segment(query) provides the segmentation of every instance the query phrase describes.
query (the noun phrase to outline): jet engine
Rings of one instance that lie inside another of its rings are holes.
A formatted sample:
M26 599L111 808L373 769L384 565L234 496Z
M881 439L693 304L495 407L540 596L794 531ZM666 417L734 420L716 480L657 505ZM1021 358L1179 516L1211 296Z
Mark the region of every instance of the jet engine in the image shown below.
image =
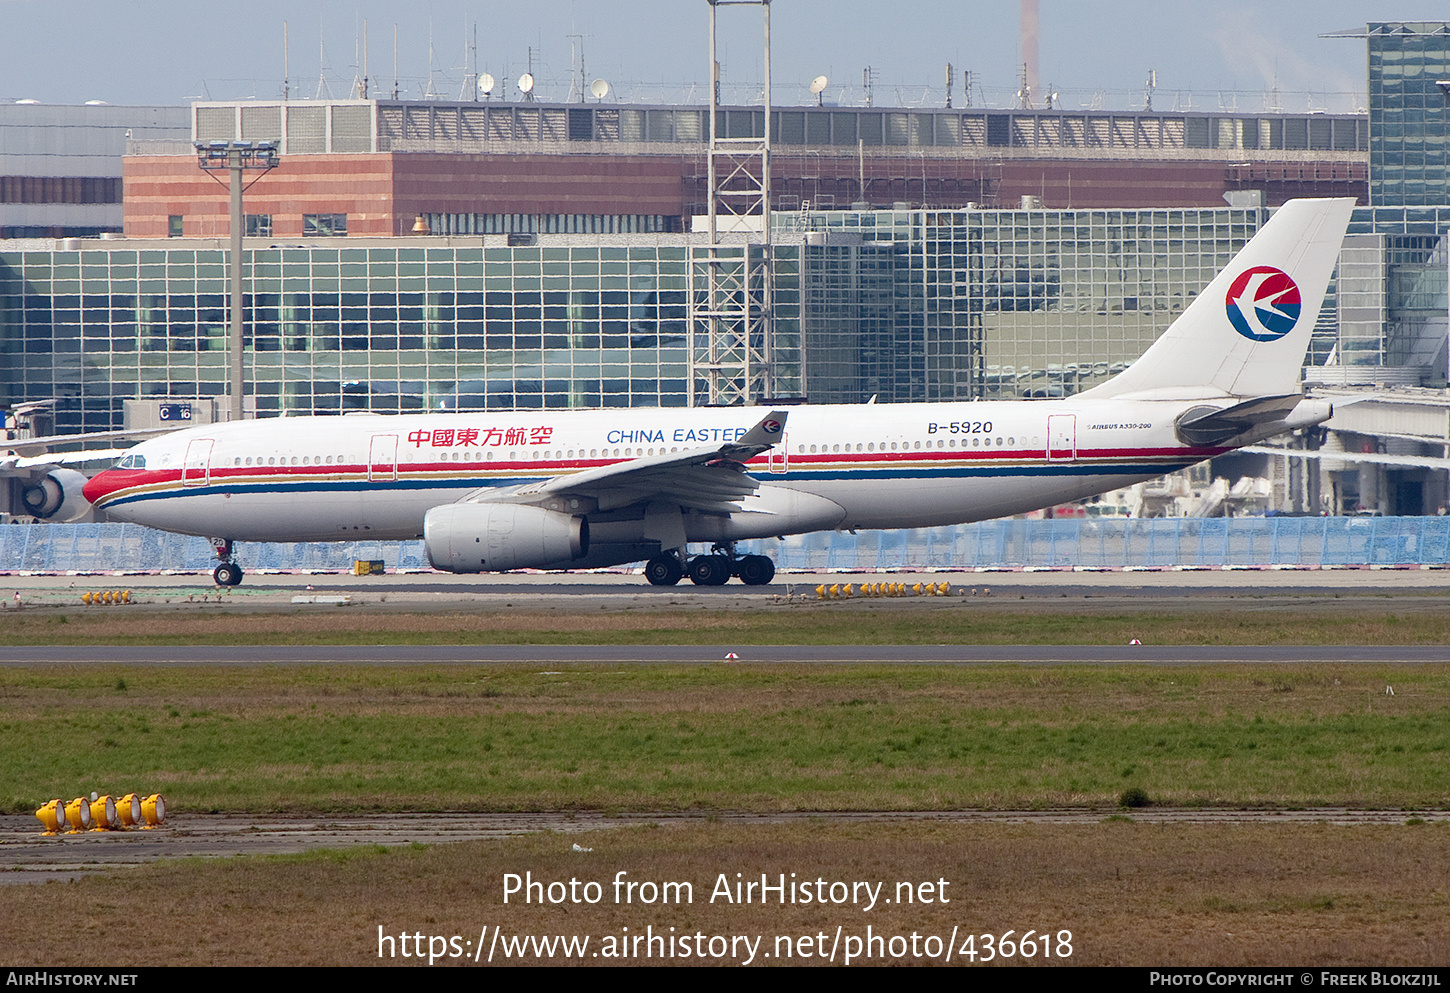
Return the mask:
M79 471L57 467L38 479L24 484L21 490L21 502L25 512L44 520L59 523L71 522L83 516L91 506L82 493L82 487L87 483L87 477Z
M433 508L424 516L424 549L433 568L456 573L473 573L557 565L581 558L589 551L589 528L587 519L531 506L486 503L482 504L454 504Z

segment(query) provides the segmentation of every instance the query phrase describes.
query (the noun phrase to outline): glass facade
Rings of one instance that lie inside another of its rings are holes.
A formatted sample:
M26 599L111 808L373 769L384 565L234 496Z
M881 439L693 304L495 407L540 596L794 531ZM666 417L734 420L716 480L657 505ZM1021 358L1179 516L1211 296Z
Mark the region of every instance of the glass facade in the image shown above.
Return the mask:
M1450 205L1435 207L1379 207L1355 209L1340 261L1341 286L1337 354L1329 357L1327 364L1386 367L1402 371L1399 379L1412 385L1445 386L1447 375L1447 352L1450 346Z
M275 247L247 252L245 366L259 416L344 412L684 405L686 398L686 246L677 236L672 243L507 247L415 247L396 242ZM119 429L124 398L216 397L226 394L228 293L224 251L189 244L129 243L98 250L0 252L0 385L5 402L60 397L55 426L62 431ZM786 295L778 324L786 344L799 352L792 296ZM781 250L788 268L793 252Z
M894 402L1071 394L1101 380L1137 357L1257 229L1256 210L1209 209L1118 211L833 211L776 215L773 370L777 395L808 395L814 402ZM246 252L245 370L259 416L346 412L685 405L687 401L687 240L664 234L625 245L575 242L563 235L529 247L423 246L395 241L270 247ZM194 243L133 243L76 251L0 251L0 385L8 402L61 397L55 423L63 431L119 429L124 399L213 397L227 394L227 284L224 252Z
M859 402L874 394L882 401L1062 396L1093 386L1138 357L1259 228L1259 211L1242 209L1154 210L911 211L839 212L779 216L783 239L803 226L802 314L810 399L820 402Z
M1372 23L1367 26L1370 176L1370 202L1375 207L1450 204L1450 97L1436 83L1450 80L1450 24L1436 23Z
M1135 359L1252 236L1263 219L1257 209L828 211L775 214L773 366L776 394L827 402L957 400L1069 395L1102 381ZM245 369L258 416L438 410L680 406L687 403L689 235L620 236L624 243L546 234L536 246L486 247L387 239L270 247L246 252ZM198 242L127 242L72 250L0 250L0 401L59 399L55 427L67 431L120 429L125 399L202 398L226 395L228 305L225 252ZM1450 208L1358 208L1313 339L1308 365L1325 367L1321 380L1444 382L1450 333Z

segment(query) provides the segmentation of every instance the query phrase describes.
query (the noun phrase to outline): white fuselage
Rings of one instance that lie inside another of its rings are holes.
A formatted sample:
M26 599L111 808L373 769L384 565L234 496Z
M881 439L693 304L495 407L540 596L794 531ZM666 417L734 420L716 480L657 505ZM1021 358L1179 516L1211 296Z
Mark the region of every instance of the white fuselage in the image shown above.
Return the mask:
M94 478L85 493L107 516L177 532L244 541L411 539L421 536L427 510L464 499L484 487L511 487L616 463L718 445L741 438L762 415L760 407L511 412L391 416L363 415L262 420L195 428L143 443L119 467ZM688 541L732 540L834 528L898 528L970 522L1042 508L1162 475L1224 450L1183 445L1174 434L1174 419L1189 402L1141 400L1066 400L792 407L782 442L746 465L761 485L736 514L685 512L684 527ZM641 539L642 507L587 506L600 558L612 543L629 562L642 556L624 546Z

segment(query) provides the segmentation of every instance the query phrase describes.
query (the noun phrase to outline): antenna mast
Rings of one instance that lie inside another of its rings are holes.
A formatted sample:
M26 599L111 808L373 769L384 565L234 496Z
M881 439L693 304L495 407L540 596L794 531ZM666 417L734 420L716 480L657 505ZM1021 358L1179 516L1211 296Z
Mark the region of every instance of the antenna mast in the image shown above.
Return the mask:
M709 46L711 91L707 151L708 243L688 245L689 367L687 381L688 405L740 405L775 396L772 239L770 206L772 106L771 101L770 0L709 0ZM716 41L716 6L759 6L763 22L764 74L761 111L749 114L758 122L747 136L725 136L720 103L720 73Z
M319 25L319 80L316 94L314 99L322 100L325 92L329 100L332 96L330 88L325 79L325 70L326 66L324 40L322 33L322 26L320 20Z
M586 75L583 51L583 36L579 34L570 34L571 46L577 41L577 48L571 54L571 62L577 57L578 71L578 102L586 103ZM571 103L574 85L571 80Z

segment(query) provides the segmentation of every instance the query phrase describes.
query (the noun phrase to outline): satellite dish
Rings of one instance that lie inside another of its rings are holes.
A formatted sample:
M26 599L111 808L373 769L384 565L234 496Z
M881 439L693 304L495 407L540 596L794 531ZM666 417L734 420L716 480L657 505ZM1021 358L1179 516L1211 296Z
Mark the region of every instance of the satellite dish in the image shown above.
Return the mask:
M597 99L601 100L610 92L610 84L602 78L594 80L590 86L590 93Z
M477 85L480 92L485 95L490 94L494 87L496 82L495 78L489 73L483 73L479 76Z
M532 92L535 82L532 74L526 72L519 77L517 84L518 89L525 94Z
M818 106L823 106L823 98L822 94L828 83L828 77L824 75L819 75L813 79L810 85L810 92L817 96Z

